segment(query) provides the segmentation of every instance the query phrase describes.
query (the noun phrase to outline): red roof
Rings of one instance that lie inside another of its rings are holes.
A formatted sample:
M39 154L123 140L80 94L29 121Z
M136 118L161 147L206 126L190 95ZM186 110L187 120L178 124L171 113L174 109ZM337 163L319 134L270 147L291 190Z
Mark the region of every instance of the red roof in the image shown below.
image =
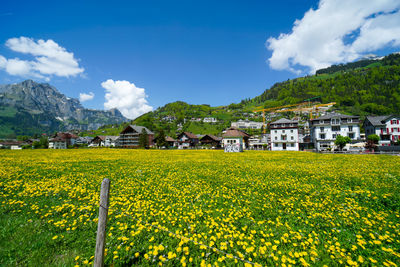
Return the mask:
M232 127L228 129L227 129L225 133L221 136L226 137L250 137L250 135L245 132Z
M184 132L182 133L178 136L182 136L184 134L189 138L194 139L198 139L198 137L194 134L190 132Z

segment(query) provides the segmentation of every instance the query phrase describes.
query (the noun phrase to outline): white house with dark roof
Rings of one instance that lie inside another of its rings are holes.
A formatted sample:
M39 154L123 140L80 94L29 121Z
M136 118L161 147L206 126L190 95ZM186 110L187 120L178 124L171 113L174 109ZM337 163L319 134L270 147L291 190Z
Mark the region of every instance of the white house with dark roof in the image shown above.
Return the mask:
M334 148L334 143L338 135L344 136L348 136L352 142L360 142L360 135L359 116L344 115L337 113L331 113L312 120L310 124L311 128L310 134L315 148L319 151L326 150Z
M298 125L297 121L290 120L283 118L271 123L270 124L271 151L299 151Z
M365 130L366 137L368 138L369 135L374 134L378 135L380 137L379 146L390 146L391 142L395 142L400 139L400 115L386 115L384 116L367 116L364 121L363 126Z

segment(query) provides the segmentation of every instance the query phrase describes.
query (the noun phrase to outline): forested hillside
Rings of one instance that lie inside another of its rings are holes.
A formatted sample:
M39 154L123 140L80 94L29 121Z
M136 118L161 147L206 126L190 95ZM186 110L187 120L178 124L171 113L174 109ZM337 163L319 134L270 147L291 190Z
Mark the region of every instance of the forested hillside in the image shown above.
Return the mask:
M377 60L373 63L366 67L359 67L354 63L343 65L338 72L319 74L290 80L276 84L259 96L249 101L249 103L254 102L267 107L276 105L296 103L311 97L320 96L323 103L336 101L338 109L356 115L374 114L379 115L383 114L400 113L400 54L392 54L381 60ZM350 69L351 65L356 68Z

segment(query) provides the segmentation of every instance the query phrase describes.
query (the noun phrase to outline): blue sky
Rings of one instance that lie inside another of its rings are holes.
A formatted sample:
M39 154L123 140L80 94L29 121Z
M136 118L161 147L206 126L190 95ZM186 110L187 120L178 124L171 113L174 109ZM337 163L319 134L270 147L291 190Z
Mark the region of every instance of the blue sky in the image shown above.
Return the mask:
M85 107L99 109L117 107L128 117L134 117L170 102L181 100L194 104L224 105L258 95L277 82L312 73L317 69L331 64L352 61L366 54L372 53L382 55L399 50L400 4L396 0L371 1L349 0L346 5L335 0L326 0L321 2L317 1L103 1L3 1L0 7L0 83L15 83L30 78L40 82L48 82L70 97L81 98Z

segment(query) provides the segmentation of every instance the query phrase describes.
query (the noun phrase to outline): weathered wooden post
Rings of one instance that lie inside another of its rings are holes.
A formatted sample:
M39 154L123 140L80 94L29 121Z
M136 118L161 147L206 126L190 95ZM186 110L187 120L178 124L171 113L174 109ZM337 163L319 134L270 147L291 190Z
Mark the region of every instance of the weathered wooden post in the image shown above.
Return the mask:
M95 255L94 262L94 267L102 267L104 264L104 253L105 247L106 231L106 227L108 212L109 203L109 199L110 179L104 179L101 184L100 201L99 211L98 224L96 243Z

